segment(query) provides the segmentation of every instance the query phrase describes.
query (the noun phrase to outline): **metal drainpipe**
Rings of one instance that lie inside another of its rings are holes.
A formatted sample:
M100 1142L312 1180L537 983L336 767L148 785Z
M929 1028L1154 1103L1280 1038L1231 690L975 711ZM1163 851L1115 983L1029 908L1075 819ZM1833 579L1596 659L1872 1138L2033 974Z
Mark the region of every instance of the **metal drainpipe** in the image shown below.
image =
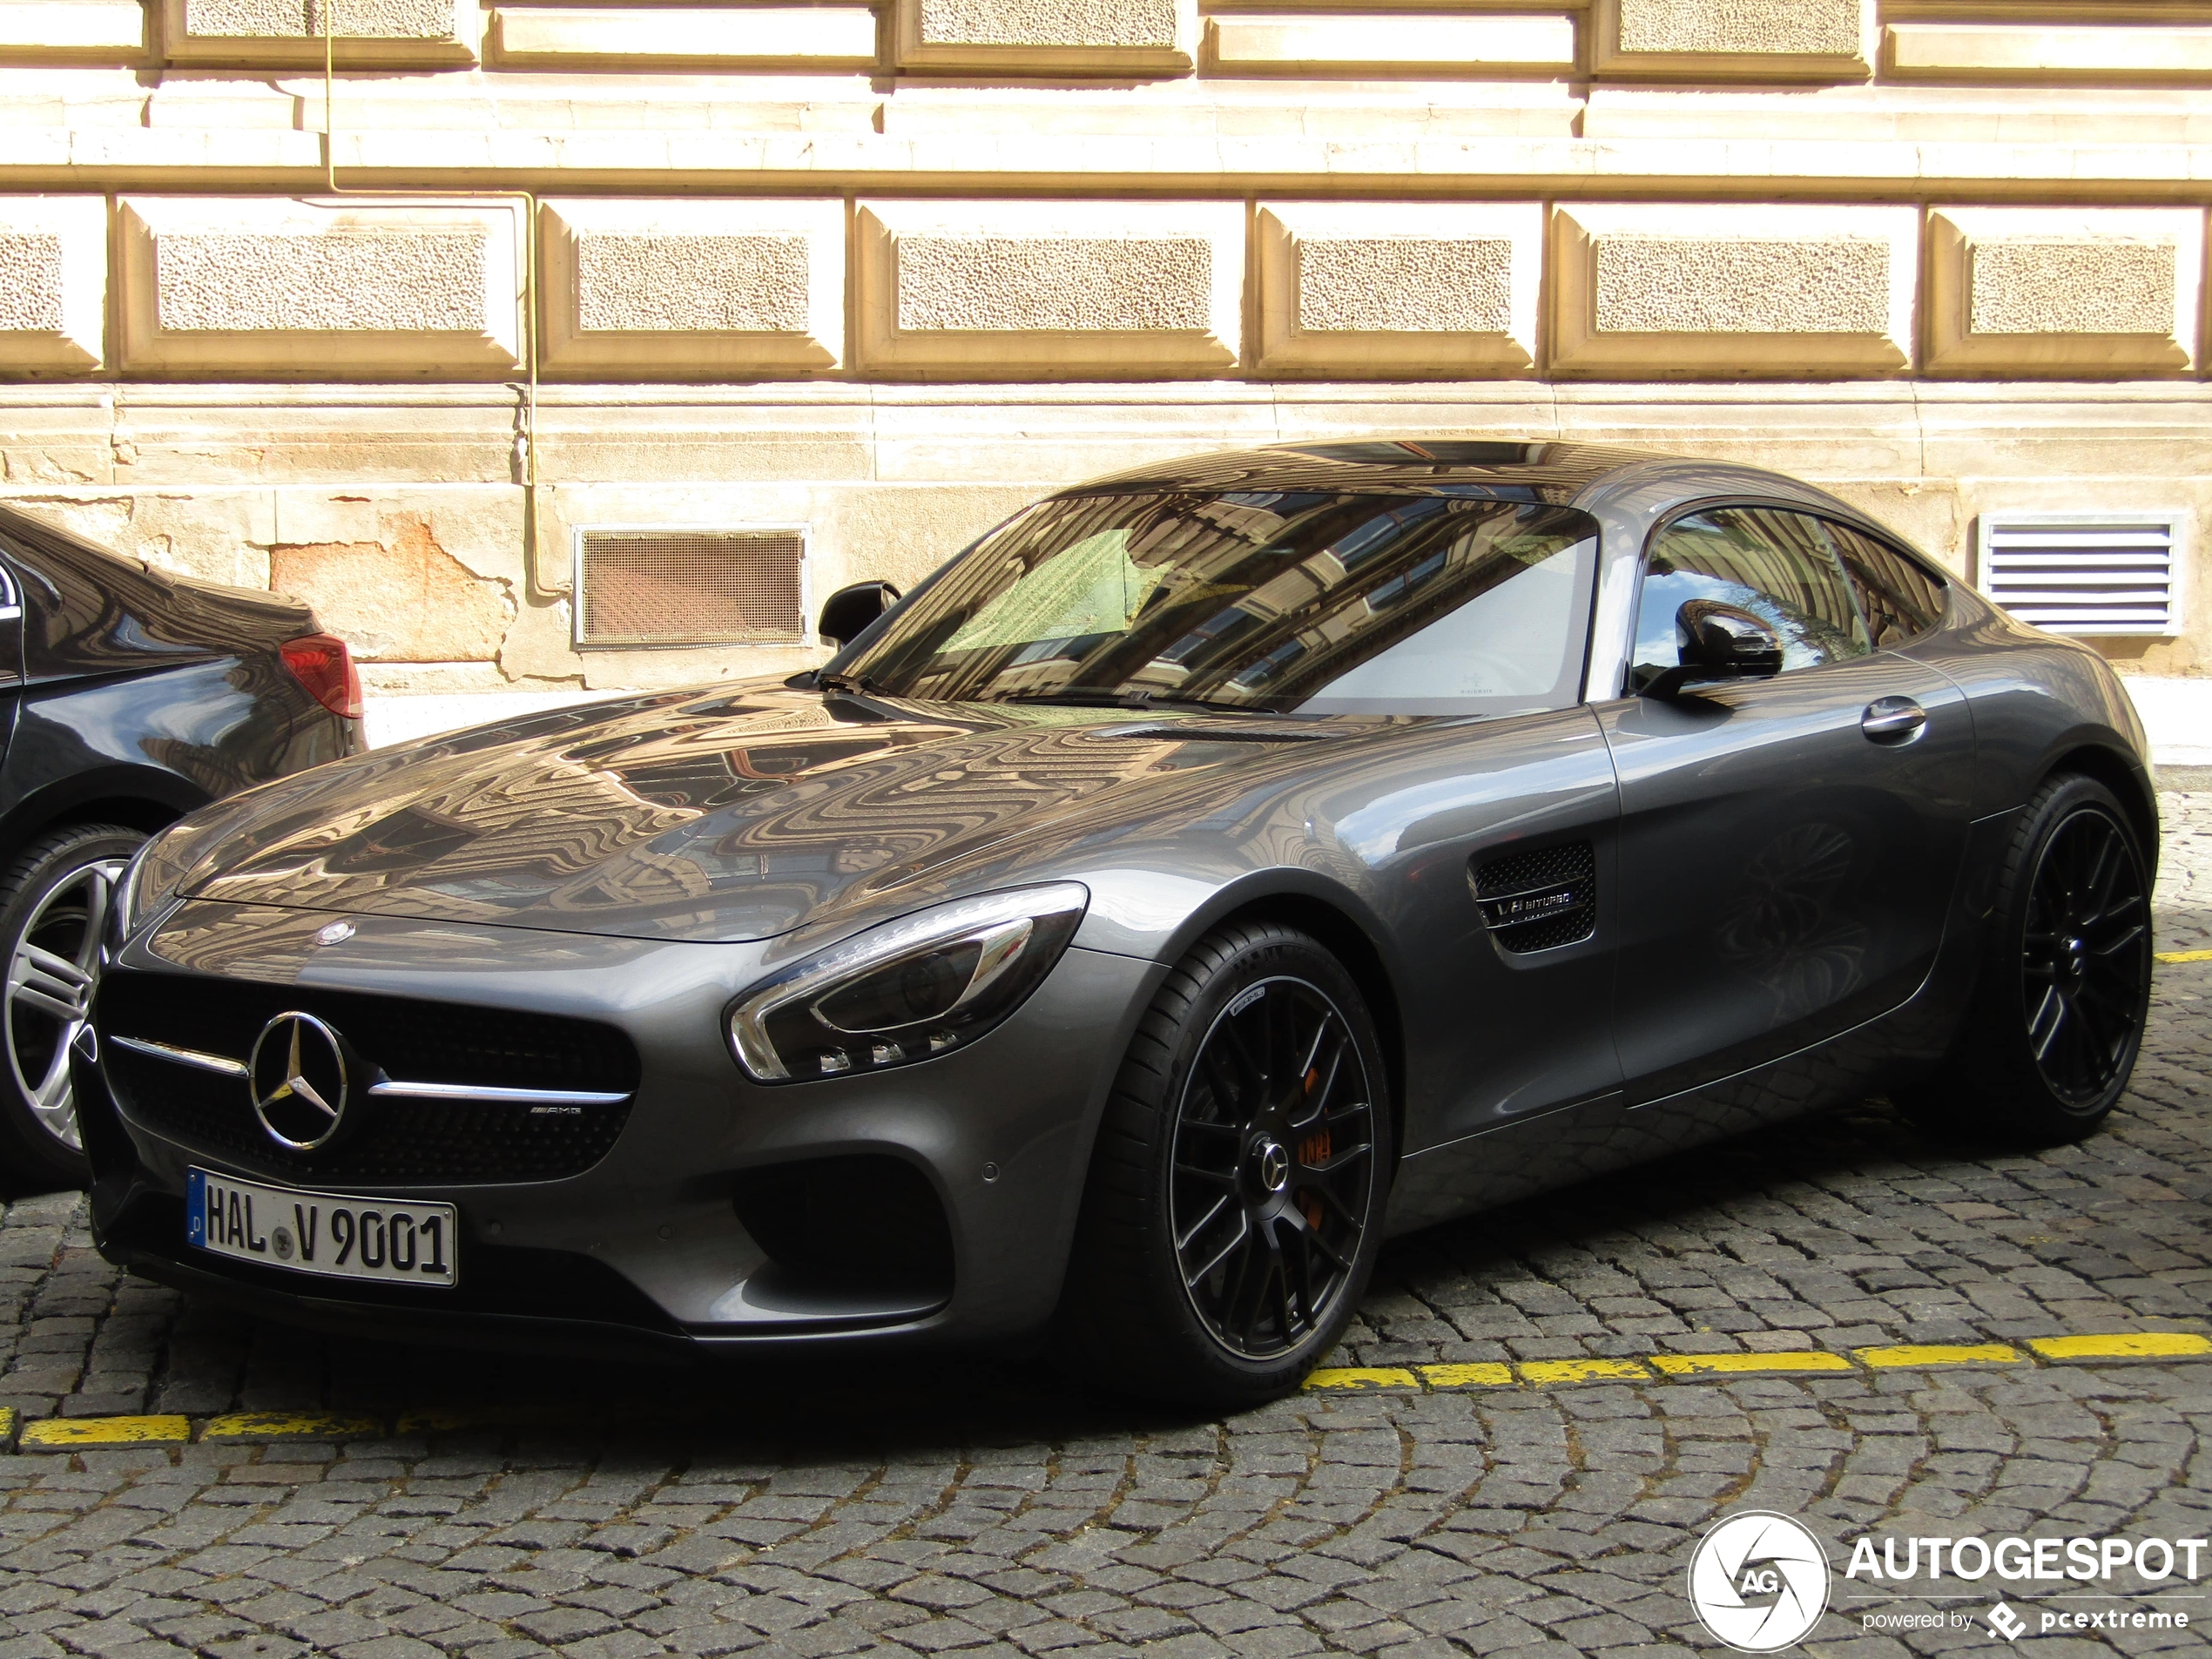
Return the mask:
M548 582L542 566L538 511L538 475L536 435L539 368L537 294L538 201L533 192L489 190L434 191L381 190L340 186L335 175L334 0L320 0L325 115L322 145L327 195L442 201L495 201L522 204L523 211L523 280L521 298L526 380L516 443L523 492L523 563L526 587L533 597L553 598L573 594L573 577Z

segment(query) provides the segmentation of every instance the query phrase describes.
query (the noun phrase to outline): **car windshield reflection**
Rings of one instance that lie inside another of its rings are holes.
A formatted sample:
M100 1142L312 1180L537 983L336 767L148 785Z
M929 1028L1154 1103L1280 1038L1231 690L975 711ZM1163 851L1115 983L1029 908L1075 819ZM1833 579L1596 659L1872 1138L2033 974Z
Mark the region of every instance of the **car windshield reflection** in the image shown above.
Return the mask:
M1474 496L1318 492L1176 493L1069 496L1042 502L985 538L921 594L839 674L842 680L890 697L953 702L1049 702L1139 708L1159 705L1305 714L1474 714L1568 705L1575 701L1597 542L1594 522L1576 509Z

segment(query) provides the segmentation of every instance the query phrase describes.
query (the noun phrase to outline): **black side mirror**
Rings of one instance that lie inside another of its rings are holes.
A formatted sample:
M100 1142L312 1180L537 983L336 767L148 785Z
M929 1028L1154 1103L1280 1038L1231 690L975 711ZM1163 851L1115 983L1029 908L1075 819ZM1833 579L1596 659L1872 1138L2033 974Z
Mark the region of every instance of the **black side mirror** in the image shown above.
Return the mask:
M841 648L851 642L900 599L900 590L883 581L866 581L844 587L829 597L820 611L817 631L819 637Z
M1642 696L1670 698L1691 684L1771 678L1782 671L1784 651L1779 636L1767 621L1744 608L1710 600L1690 600L1681 606L1676 614L1679 666L1662 671L1642 688Z

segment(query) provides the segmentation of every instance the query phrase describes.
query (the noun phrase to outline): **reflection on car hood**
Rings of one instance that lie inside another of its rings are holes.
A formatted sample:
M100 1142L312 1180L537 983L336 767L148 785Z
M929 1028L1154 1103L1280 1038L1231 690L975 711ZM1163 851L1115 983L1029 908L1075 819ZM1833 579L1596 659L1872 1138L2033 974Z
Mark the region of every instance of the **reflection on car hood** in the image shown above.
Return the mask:
M646 938L732 941L768 938L816 920L851 895L880 892L967 854L1079 814L1130 810L1130 786L1318 748L1316 724L1055 706L900 705L772 688L631 698L437 739L330 767L260 794L194 853L187 893L226 900ZM1324 723L1332 734L1371 723Z

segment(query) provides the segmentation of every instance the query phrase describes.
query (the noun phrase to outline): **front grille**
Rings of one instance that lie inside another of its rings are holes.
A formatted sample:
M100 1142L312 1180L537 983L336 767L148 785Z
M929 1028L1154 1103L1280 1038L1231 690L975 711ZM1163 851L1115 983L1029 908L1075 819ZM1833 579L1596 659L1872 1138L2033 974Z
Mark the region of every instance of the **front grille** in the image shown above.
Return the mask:
M389 1184L505 1183L557 1179L582 1173L607 1154L627 1120L631 1103L552 1108L526 1103L367 1096L368 1078L355 1079L346 1116L355 1126L341 1140L310 1153L293 1153L268 1139L253 1112L246 1082L128 1049L111 1040L121 1035L245 1061L266 1022L286 1010L310 1013L341 1032L364 1062L389 1076L410 1082L635 1094L640 1069L628 1036L609 1026L539 1014L172 974L109 973L100 985L95 1018L104 1069L120 1108L132 1118L183 1145L280 1179Z
M1589 842L1575 842L1517 853L1488 861L1471 874L1478 908L1498 948L1516 955L1555 948L1589 938L1595 929L1595 853Z

